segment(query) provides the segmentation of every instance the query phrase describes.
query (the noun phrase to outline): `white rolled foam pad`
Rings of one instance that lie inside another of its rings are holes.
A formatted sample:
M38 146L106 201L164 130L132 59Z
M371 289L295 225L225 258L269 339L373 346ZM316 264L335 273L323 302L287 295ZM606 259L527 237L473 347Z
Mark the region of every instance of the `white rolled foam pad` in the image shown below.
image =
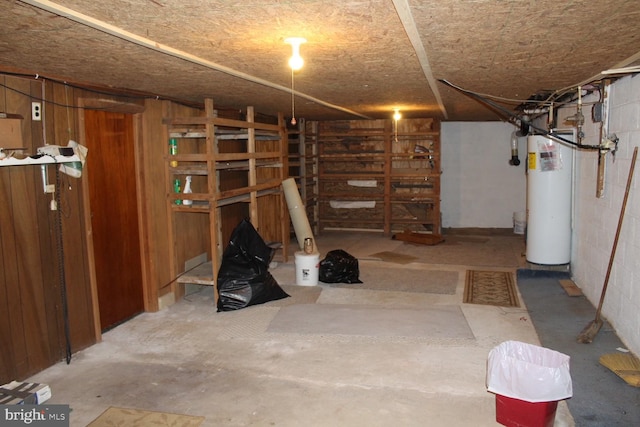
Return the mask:
M317 246L306 214L305 207L302 201L294 178L288 178L282 181L282 185L295 233L300 249L304 249L304 238L313 238L313 252L317 252Z

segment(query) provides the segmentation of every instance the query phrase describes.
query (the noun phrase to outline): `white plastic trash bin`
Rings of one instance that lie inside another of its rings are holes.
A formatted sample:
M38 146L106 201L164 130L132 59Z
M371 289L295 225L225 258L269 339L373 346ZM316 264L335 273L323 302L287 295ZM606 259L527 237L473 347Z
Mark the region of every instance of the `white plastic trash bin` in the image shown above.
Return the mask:
M304 253L303 250L295 253L296 284L300 286L314 286L318 285L319 277L319 272L320 254L316 252L309 254Z
M491 350L488 357L486 383L488 391L496 394L496 420L501 424L508 426L538 426L543 427L552 426L558 401L572 397L572 383L569 366L570 357L556 351L534 345L516 341L506 341Z

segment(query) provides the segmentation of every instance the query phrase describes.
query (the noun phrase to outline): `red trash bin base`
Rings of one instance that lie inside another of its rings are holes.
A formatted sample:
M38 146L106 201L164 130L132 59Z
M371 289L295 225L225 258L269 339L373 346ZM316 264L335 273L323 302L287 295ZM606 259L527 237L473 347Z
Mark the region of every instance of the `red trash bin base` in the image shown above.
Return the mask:
M533 403L496 394L496 421L501 424L510 427L553 427L558 401Z

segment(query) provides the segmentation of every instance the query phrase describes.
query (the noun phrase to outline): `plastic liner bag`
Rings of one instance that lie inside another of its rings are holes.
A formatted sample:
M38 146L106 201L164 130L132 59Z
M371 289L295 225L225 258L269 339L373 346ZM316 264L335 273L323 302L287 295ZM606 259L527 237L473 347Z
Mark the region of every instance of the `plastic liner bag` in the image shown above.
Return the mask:
M343 283L352 284L363 283L359 278L359 267L357 259L343 250L338 249L328 252L325 258L319 263L319 281L326 283Z
M487 366L487 391L504 396L533 403L558 401L572 397L572 383L569 364L570 356L549 349L517 341L505 341L490 351Z
M267 269L275 251L267 245L249 221L245 219L233 231L228 245L225 249L217 278L218 298L217 308L218 312L235 310L254 305L290 297L280 286Z

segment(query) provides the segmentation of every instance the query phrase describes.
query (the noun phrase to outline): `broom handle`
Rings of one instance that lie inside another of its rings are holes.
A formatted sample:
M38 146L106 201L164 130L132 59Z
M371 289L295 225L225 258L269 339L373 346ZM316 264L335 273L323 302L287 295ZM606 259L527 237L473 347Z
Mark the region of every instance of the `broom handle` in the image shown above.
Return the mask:
M610 276L618 241L622 226L626 206L634 172L637 155L638 147L635 147L633 154L624 196L620 214L616 232L610 257L605 279L599 303L596 313L595 322L599 321Z

